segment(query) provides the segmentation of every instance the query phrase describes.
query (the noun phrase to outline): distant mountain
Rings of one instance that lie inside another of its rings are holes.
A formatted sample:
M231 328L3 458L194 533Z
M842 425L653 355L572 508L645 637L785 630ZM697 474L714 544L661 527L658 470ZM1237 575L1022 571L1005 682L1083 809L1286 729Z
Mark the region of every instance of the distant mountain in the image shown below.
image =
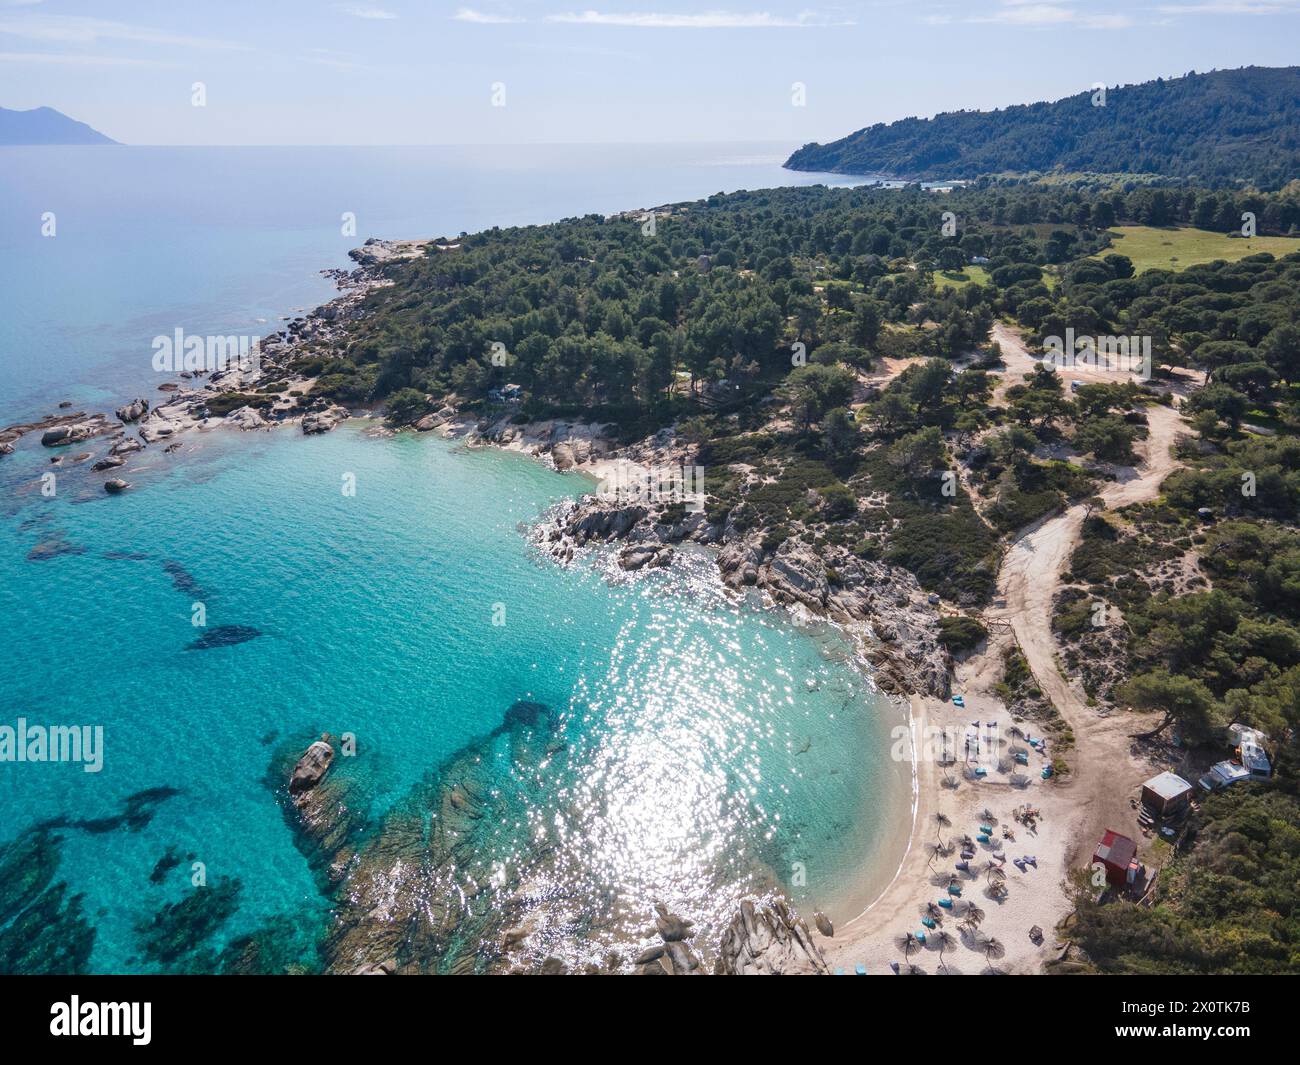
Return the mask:
M111 145L117 143L84 123L72 119L53 108L43 107L23 111L0 108L0 145Z
M1054 102L1014 106L989 112L961 111L870 126L826 145L808 144L791 155L785 164L789 169L941 179L970 178L986 174L1055 170L1115 173L1153 173L1218 185L1244 180L1272 190L1300 176L1300 66L1277 68L1249 67L1154 81L1106 90L1103 107L1094 105L1092 90Z

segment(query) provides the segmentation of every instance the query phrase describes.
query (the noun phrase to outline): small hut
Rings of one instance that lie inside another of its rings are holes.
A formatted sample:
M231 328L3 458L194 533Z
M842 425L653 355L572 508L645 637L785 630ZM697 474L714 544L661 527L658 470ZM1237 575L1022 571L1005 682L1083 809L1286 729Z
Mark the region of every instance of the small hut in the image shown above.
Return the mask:
M1139 867L1136 859L1137 845L1133 840L1111 830L1107 830L1093 855L1092 864L1099 864L1103 866L1107 881L1114 886L1122 888L1136 881Z
M1176 816L1184 811L1187 807L1193 792L1193 786L1183 778L1171 772L1164 772L1145 782L1142 787L1142 804L1152 810L1157 816L1164 817Z

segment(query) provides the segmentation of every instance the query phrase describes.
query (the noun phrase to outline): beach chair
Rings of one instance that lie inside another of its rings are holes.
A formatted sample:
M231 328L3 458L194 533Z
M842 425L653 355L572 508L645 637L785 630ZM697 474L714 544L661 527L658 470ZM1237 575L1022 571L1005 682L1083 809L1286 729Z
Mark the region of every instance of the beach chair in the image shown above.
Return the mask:
M915 938L921 945L925 945L927 942L927 935L924 930L920 930L915 934Z
M898 961L891 961L890 966L891 970L896 974L900 974L900 967Z
M950 896L960 897L962 894L962 888L957 885L950 885L947 889Z
M867 969L865 963L857 963L855 970L855 975L867 975Z
M991 842L991 838L989 835L981 833L977 838L977 842L982 844L986 844Z
M938 906L951 911L953 907L953 902L951 898L942 898L938 900Z
M982 767L977 767L975 770L975 776L978 778L984 778L987 774L987 770Z
M953 704L959 707L964 707L964 698L959 695L954 695L952 699Z
M980 833L991 835L993 831L993 827L985 824L980 824Z
M922 924L928 929L934 930L937 926L937 922L932 918L926 917L922 919Z
M1042 779L1046 780L1053 775L1053 769L1051 765L1043 767L1041 774Z

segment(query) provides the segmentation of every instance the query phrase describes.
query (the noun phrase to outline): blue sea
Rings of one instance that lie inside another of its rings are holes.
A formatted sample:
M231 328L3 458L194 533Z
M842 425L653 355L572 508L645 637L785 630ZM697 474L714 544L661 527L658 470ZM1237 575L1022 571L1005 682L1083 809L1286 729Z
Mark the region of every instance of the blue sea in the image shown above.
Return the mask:
M227 942L274 920L328 926L331 906L282 812L283 762L324 732L355 736L355 775L374 823L456 754L485 739L521 699L551 708L562 739L550 788L513 792L502 778L501 816L529 829L500 835L482 861L506 869L523 858L511 848L547 846L587 922L635 945L658 900L697 923L697 947L706 959L740 898L785 891L807 917L818 907L837 921L855 915L894 872L910 815L910 766L890 759L890 732L906 715L876 693L850 639L830 626L798 626L783 612L724 594L708 556L687 551L672 569L629 578L598 551L563 569L533 553L525 529L551 504L590 489L590 482L523 457L410 434L383 436L359 420L325 436L219 431L192 436L174 456L151 446L124 467L133 490L108 498L87 463L55 467L32 435L0 467L0 722L103 726L103 771L88 774L77 764L0 764L0 967L27 972L60 966L58 947L75 929L80 966L105 973L198 968ZM61 400L104 408L151 391L150 338L172 332L262 334L334 292L319 270L349 265L345 252L367 237L451 236L480 228L649 206L723 191L819 180L779 169L782 145L557 149L258 149L80 148L0 149L0 425L46 414ZM162 957L145 944L201 880L239 884L219 915L171 923L190 938ZM191 648L200 633L238 625L257 636L230 646ZM357 236L340 234L340 215L356 213ZM577 963L585 944L551 945ZM41 236L43 213L54 212L56 236Z

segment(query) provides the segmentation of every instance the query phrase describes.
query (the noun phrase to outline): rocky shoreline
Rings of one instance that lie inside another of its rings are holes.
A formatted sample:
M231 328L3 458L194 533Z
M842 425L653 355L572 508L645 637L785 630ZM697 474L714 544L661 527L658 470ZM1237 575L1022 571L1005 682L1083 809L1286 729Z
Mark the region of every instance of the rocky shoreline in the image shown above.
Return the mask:
M795 534L773 547L766 545L768 529L738 530L729 517L723 522L710 521L703 507L692 512L677 502L656 502L622 490L626 484L645 480L649 470L692 468L696 460L695 446L678 440L672 427L628 447L615 447L599 425L555 421L517 425L506 415L492 421L482 421L463 434L468 442L499 445L551 460L557 470L580 469L618 487L608 491L604 482L595 493L553 506L529 531L533 544L564 566L585 548L598 544L618 545L619 567L629 571L670 565L677 547L687 543L713 548L724 584L738 592L753 588L793 611L841 624L860 634L879 689L894 695L924 694L946 699L950 690L951 658L939 639L938 613L912 573L899 567L862 559L843 547L815 548Z
M51 465L79 465L94 458L90 470L97 473L120 469L136 454L158 444L165 454L178 450L186 433L229 427L244 431L263 430L297 422L305 435L330 431L351 415L347 408L311 393L316 378L296 372L291 363L309 347L327 349L344 339L346 323L360 317L363 298L376 288L392 284L381 272L386 263L423 254L424 242L371 240L349 253L358 266L350 271L334 269L322 272L333 278L341 294L262 340L255 365L211 370L181 370L157 386L161 396L153 402L139 395L112 412L53 413L35 421L12 424L0 429L0 456L12 454L24 435L41 432L41 446L57 451L51 458ZM103 486L111 493L130 486L117 477ZM92 449L69 456L61 450L72 445L87 445Z
M342 975L453 974L572 974L703 975L708 971L693 946L694 924L657 901L644 936L650 943L638 951L611 948L599 961L573 965L560 956L564 940L603 931L578 918L565 893L544 886L556 883L552 846L532 834L510 872L483 859L502 813L502 798L492 779L492 752L501 751L546 789L563 746L552 711L539 703L517 702L508 709L499 728L451 757L377 825L370 827L356 799L356 780L338 774L334 737L324 734L291 763L282 763L276 781L287 822L334 904L334 920L322 946L325 972ZM804 921L780 898L764 904L744 900L712 949L714 975L828 974L827 962Z

